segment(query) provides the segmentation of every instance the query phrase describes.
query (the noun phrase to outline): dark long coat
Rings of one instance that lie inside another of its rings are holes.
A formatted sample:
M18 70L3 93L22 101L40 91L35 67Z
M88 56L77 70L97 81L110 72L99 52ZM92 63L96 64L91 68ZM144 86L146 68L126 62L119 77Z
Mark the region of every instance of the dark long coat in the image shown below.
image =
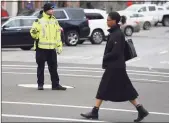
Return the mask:
M125 37L121 30L119 25L116 25L114 26L108 30L110 34L109 34L107 43L105 49L102 66L105 71L103 75L99 86L98 91L95 98L107 101L119 102L131 100L136 99L138 95L137 91L134 88L127 74L126 70L126 66L124 58L124 51L125 41Z

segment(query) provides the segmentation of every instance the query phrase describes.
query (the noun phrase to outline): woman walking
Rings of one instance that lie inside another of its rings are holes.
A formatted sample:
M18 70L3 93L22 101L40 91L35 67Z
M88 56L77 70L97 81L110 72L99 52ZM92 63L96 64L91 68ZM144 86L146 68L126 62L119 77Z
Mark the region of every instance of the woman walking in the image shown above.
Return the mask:
M149 114L147 110L139 103L137 99L138 95L137 91L136 91L131 82L127 74L126 70L126 66L124 58L125 37L121 30L120 31L120 26L117 24L119 23L121 18L118 12L110 12L107 19L107 24L110 29L108 30L109 32L108 40L105 49L102 66L105 71L102 77L102 79L99 86L98 91L96 95L96 103L92 110L92 111L89 112L84 114L82 112L81 116L90 119L98 119L98 112L103 100L106 101L119 102L130 101L136 108L138 112L138 118L134 120L134 122L138 122L142 120Z

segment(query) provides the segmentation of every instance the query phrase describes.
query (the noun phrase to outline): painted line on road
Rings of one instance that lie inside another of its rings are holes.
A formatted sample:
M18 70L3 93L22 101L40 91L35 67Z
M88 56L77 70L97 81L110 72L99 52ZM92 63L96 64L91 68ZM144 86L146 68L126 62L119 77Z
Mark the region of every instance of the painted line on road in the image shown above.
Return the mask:
M89 67L70 67L67 66L63 67L58 67L58 69L76 69L91 70L96 70L105 71L103 69L94 67L95 68ZM169 73L165 72L154 72L150 71L136 70L126 70L129 72L146 73L159 74L164 74L169 75ZM33 68L37 68L37 66L33 65L35 66L27 65L2 65L2 68L7 67L11 67L9 68L13 67L17 67L21 68L24 67ZM48 68L46 65L45 68Z
M11 104L22 105L26 105L41 106L45 106L60 107L73 108L88 109L92 109L92 107L84 106L79 106L71 105L67 105L53 104L42 103L38 103L24 102L18 102L6 101L2 101L3 104ZM112 111L128 112L138 112L134 110L120 109L106 108L105 108L100 108L101 110ZM158 115L162 115L169 116L169 113L155 112L148 112L151 114Z
M87 60L92 58L94 57L91 56L82 58L80 59Z
M38 85L36 84L19 84L17 85L21 87L32 88L37 88ZM44 89L51 89L52 85L50 84L44 84L43 88L44 86ZM68 89L71 89L76 87L63 85L62 86Z
M169 52L166 50L162 51L161 50L160 54L165 54Z
M59 74L60 76L75 77L80 77L95 78L100 78L103 76L96 76L88 75L84 75L70 74ZM154 82L159 83L169 83L169 81L155 80L146 79L142 79L130 78L132 81L144 81L146 83ZM27 73L13 72L2 72L2 74L8 74L23 75L35 75L38 73ZM49 74L48 72L47 74Z
M58 56L59 59L70 59L71 60L76 59L87 60L93 58L92 56Z
M81 122L106 122L106 121L92 120L88 120L78 119L64 118L50 117L35 116L23 115L9 114L2 114L2 117L6 117L21 118L36 119L51 120L55 120L66 121Z
M72 67L66 66L64 67L57 67L60 68L73 69L73 68L78 69L91 69L94 70L92 69L97 70L101 70L101 68L99 68L93 67L95 68L91 67ZM3 67L26 67L33 68L31 67L36 68L38 67L35 65L0 65ZM48 66L44 66L47 68L48 68Z
M142 59L138 57L138 58L133 59L126 62L128 64L132 63L133 62L140 61Z
M160 61L161 64L169 64L169 61Z
M90 72L97 73L101 73L105 72L103 71L99 70L101 71L89 70L84 70L76 69L78 70L64 69L57 69L60 71L76 72ZM134 75L140 75L147 76L160 77L169 78L169 74L168 76L161 75L157 75L149 73L146 74L142 73L130 73L130 72L127 74ZM16 70L28 70L26 69L32 70L36 70L36 68L19 68L13 67L15 68L8 67L4 67L4 69L8 69L13 70L11 69ZM45 67L45 71L48 71L47 67L46 69Z

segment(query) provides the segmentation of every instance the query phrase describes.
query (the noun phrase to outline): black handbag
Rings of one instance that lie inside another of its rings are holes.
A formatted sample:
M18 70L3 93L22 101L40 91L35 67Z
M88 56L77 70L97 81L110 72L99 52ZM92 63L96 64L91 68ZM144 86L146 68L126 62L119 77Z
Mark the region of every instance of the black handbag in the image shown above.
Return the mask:
M124 51L125 61L131 60L132 59L136 57L137 57L136 49L135 49L132 39L127 39L125 42L125 47Z

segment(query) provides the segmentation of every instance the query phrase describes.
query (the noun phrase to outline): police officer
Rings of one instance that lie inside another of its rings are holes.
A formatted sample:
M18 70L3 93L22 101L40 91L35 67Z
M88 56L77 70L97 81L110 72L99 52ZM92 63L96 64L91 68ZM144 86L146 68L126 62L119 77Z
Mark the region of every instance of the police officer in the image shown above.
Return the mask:
M34 22L30 31L30 33L33 39L35 39L34 48L36 51L36 62L38 66L37 69L37 78L38 90L43 90L44 80L44 73L45 63L47 60L48 68L49 70L52 83L52 90L66 90L66 88L61 86L59 83L59 78L57 70L57 54L60 54L62 51L61 31L61 28L58 22L54 16L53 15L53 10L54 6L50 3L46 3L43 8L43 11L42 16L41 16Z

